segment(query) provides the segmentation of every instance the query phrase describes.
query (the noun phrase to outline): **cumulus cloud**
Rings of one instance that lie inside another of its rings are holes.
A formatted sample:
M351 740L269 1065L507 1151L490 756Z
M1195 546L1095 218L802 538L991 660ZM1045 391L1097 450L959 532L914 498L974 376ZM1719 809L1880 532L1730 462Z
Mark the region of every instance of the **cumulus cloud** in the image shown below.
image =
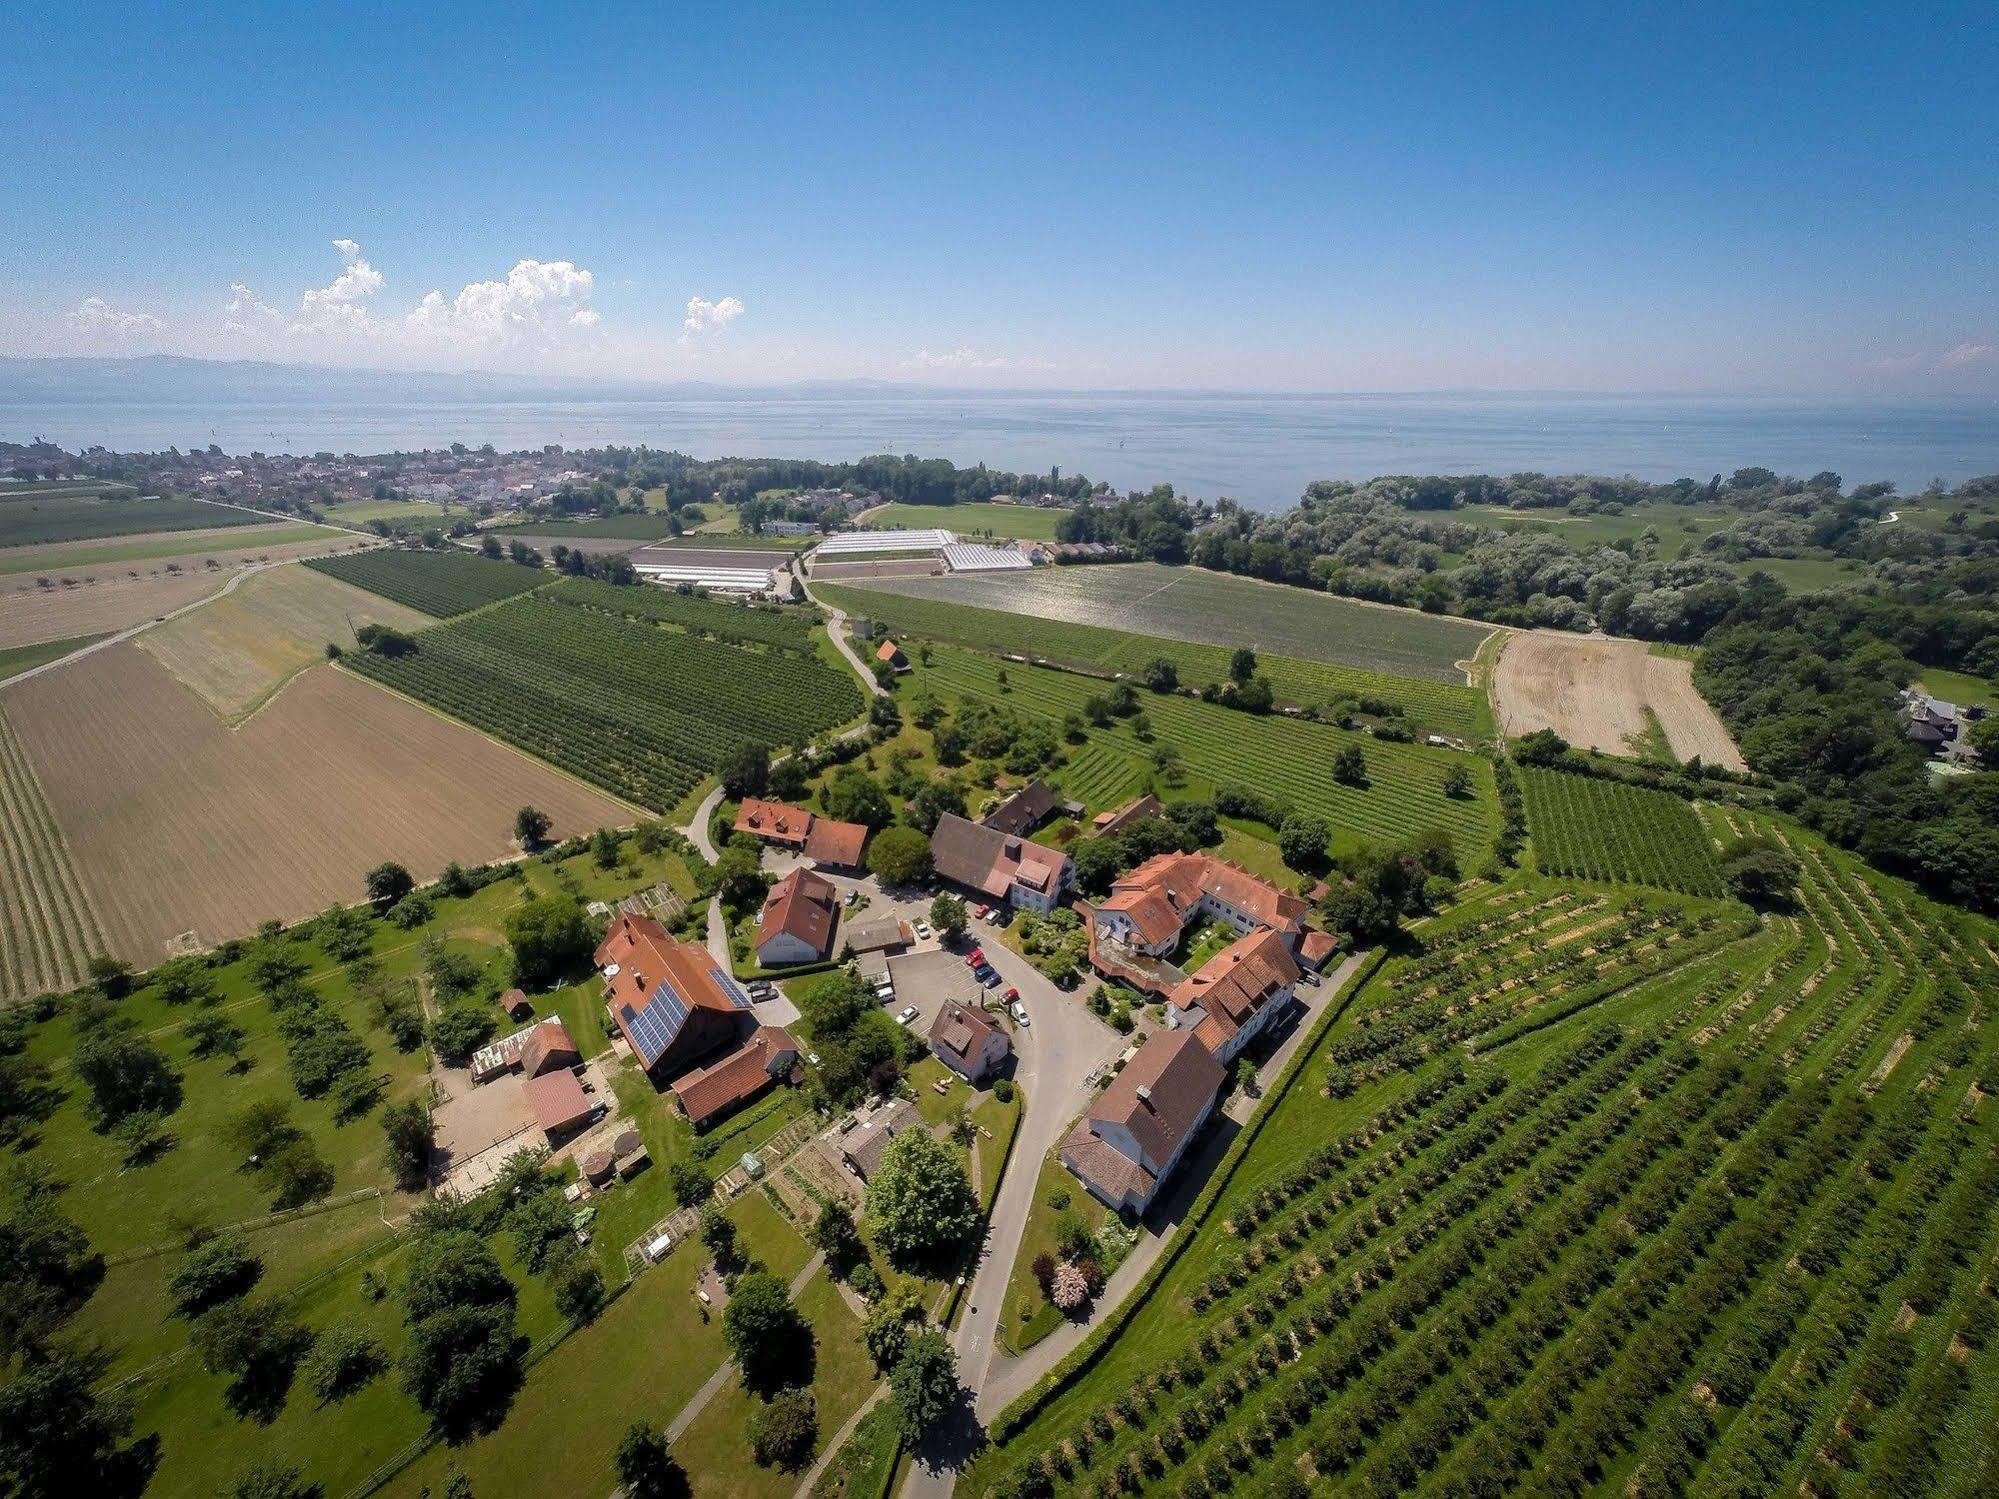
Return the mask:
M734 296L725 296L716 302L696 295L688 300L681 337L683 343L706 332L716 332L726 328L744 313L746 307L742 300Z
M261 336L277 333L283 326L283 316L276 308L266 303L244 282L232 282L230 289L230 298L225 307L224 331L231 334Z
M594 291L594 274L570 261L521 260L502 279L470 282L448 301L440 291L429 292L403 322L411 333L486 344L541 343L558 327L594 328L599 320L595 310L583 305Z
M926 348L900 362L899 368L917 370L996 371L1001 370L1043 370L1054 368L1047 361L1031 357L1007 356L987 356L971 348L961 347L942 353L933 353Z
M301 301L299 321L291 329L297 333L359 333L368 331L371 320L365 302L385 285L384 276L365 259L358 243L349 237L331 242L343 261L341 272L325 287L307 289Z
M159 318L149 313L118 309L101 297L92 295L83 299L75 310L67 316L72 329L88 337L121 339L155 335L163 331L164 325Z

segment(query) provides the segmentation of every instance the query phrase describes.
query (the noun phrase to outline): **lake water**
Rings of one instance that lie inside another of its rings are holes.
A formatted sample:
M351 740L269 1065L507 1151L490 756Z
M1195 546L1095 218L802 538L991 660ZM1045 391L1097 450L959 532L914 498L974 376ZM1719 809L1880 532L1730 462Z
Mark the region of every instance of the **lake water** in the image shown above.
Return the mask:
M1800 476L1831 468L1852 483L1886 479L1912 491L1939 477L1949 484L1999 470L1999 398L1962 398L1867 403L1751 398L1423 395L1282 396L1213 394L1003 395L901 392L748 392L641 400L592 398L523 402L357 401L348 396L312 402L0 404L0 439L45 437L72 449L91 443L129 451L221 444L227 451L375 452L489 442L503 450L544 445L646 444L702 456L794 456L834 461L891 451L1043 474L1053 465L1128 489L1165 482L1199 498L1228 495L1263 509L1284 508L1313 480L1404 473L1588 472L1702 479L1753 464Z

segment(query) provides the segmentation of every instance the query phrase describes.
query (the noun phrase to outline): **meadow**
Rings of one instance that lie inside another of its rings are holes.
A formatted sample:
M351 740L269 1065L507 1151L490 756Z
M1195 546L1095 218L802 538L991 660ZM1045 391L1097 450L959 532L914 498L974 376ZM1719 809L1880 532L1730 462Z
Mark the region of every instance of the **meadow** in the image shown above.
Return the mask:
M867 515L865 527L877 529L926 529L939 526L965 537L1016 538L1034 540L1055 540L1059 522L1068 510L1034 506L969 502L942 506L891 503Z
M161 569L204 569L211 561L220 566L299 555L312 551L354 547L358 540L349 533L310 524L270 523L267 517L251 515L244 524L228 523L218 529L211 519L196 528L118 536L103 539L16 546L0 550L0 575L35 574L58 578L80 576L87 582L93 569L129 568L134 564L155 564Z
M630 802L659 811L671 809L745 741L780 747L823 732L860 714L863 702L851 674L786 652L754 652L536 595L521 598L421 633L416 650L397 657L358 653L347 663L366 676L463 720Z
M509 562L500 562L457 549L415 552L387 548L310 560L304 565L435 618L451 617L530 590L548 581L544 571Z
M1491 767L1476 757L1418 745L1389 743L1326 725L1274 715L1255 715L1179 697L1140 692L1139 707L1149 722L1151 738L1142 738L1135 718L1112 719L1108 727L1089 727L1085 743L1067 748L1079 775L1071 794L1113 806L1154 776L1154 749L1164 745L1178 751L1184 771L1211 785L1244 784L1328 819L1338 849L1350 849L1366 838L1393 842L1435 826L1451 833L1462 866L1473 871L1486 859L1498 832ZM1051 722L1057 728L1105 689L1101 681L940 646L929 664L904 677L907 692L926 686L942 698L992 701ZM1368 769L1366 784L1350 785L1335 779L1330 766L1337 750L1350 745L1362 746ZM1459 801L1444 794L1443 780L1458 765L1472 773L1473 795ZM1129 779L1115 780L1100 751L1122 755L1133 769Z
M807 611L734 603L648 584L618 585L592 579L568 578L548 589L546 596L561 602L599 610L648 623L664 624L733 645L761 645L802 655L814 651L813 629L818 616Z
M1518 770L1536 865L1545 873L1602 881L1653 885L1699 895L1718 896L1723 893L1713 841L1694 810L1685 801L1669 793L1555 770L1525 767Z
M1645 502L1627 506L1620 512L1572 516L1562 509L1515 509L1503 506L1466 506L1443 513L1441 519L1471 523L1505 531L1550 532L1582 549L1641 539L1647 530L1657 530L1660 556L1667 558L1697 555L1705 536L1726 528L1737 512L1721 506L1687 506Z
M1987 1494L1999 1473L1999 1436L1985 1417L1999 1391L1992 1256L1999 1243L1999 1113L1984 1094L1999 1075L1989 1012L1999 990L1991 924L1937 908L1795 831L1779 827L1805 868L1798 913L1760 921L1733 904L1520 876L1474 896L1356 978L1246 1130L1133 1298L991 1428L996 1444L960 1487L966 1494L1274 1493L1319 1488L1443 1495L1885 1493ZM1725 840L1760 827L1730 812L1708 823Z
M663 512L648 512L643 514L625 513L601 518L587 517L525 521L492 529L503 535L532 535L555 538L599 538L641 541L662 540L672 536L670 516Z
M1491 629L1468 621L1349 600L1309 590L1272 585L1195 568L1137 563L1043 568L1032 571L881 580L876 591L990 608L1041 619L1100 626L1227 648L1247 646L1274 654L1459 686L1466 684L1465 667Z
M219 503L179 497L138 498L115 487L94 491L73 488L33 490L23 495L10 486L0 489L0 547L57 543L172 531L269 524L269 516Z
M1152 659L1172 661L1185 688L1229 681L1231 649L926 597L882 589L819 582L814 591L852 616L874 619L884 630L903 636L957 644L984 651L1021 654L1085 668L1138 676ZM1349 696L1399 705L1412 723L1425 730L1467 740L1490 737L1494 727L1484 693L1458 685L1343 666L1324 661L1259 653L1257 670L1268 677L1281 704L1321 708Z

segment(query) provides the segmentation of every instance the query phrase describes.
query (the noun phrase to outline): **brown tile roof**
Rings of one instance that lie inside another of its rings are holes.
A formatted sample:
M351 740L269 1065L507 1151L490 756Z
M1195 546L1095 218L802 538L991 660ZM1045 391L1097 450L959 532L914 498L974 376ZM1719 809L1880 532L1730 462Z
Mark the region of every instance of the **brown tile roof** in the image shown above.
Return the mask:
M592 1105L574 1074L567 1069L559 1069L528 1080L523 1086L523 1093L539 1125L545 1132L553 1134L587 1120L592 1111Z
M1147 792L1118 808L1098 814L1093 820L1093 830L1099 835L1112 835L1137 821L1163 815L1163 805L1155 795Z
M1308 966L1317 969L1338 950L1338 939L1332 934L1316 929L1308 929L1303 936L1300 949L1301 960Z
M1168 901L1183 926L1204 894L1244 912L1262 925L1290 934L1297 932L1310 908L1302 898L1284 890L1232 863L1209 854L1168 853L1155 856L1113 883L1113 895L1099 904L1106 909L1121 909L1116 903L1125 892L1156 891Z
M747 797L740 804L733 828L735 832L748 832L758 837L792 846L804 846L815 817L811 812L782 803Z
M991 1036L999 1033L999 1028L980 1014L963 1006L952 1004L942 1008L928 1035L934 1049L949 1052L962 1064L969 1065L975 1057L981 1055Z
M1139 1162L1133 1160L1090 1132L1087 1121L1079 1121L1064 1142L1063 1157L1072 1167L1109 1197L1121 1201L1127 1198L1149 1201L1158 1179Z
M534 1077L554 1066L572 1066L581 1059L580 1052L561 1020L549 1019L532 1028L522 1049L521 1065L524 1075Z
M871 1179L880 1166L889 1144L895 1136L921 1126L921 1115L907 1100L896 1099L866 1124L860 1126L842 1140L841 1151L865 1180Z
M758 948L777 934L786 933L802 940L816 954L824 955L829 948L838 909L838 893L832 883L816 873L799 867L780 880L770 890L764 905L756 942Z
M1241 1029L1285 987L1296 983L1301 973L1281 933L1269 928L1259 928L1235 941L1214 956L1168 997L1180 1010L1201 1009L1205 1015L1195 1033L1212 1051Z
M1173 904L1164 891L1153 885L1115 888L1110 895L1097 903L1097 909L1122 913L1130 919L1138 935L1147 945L1156 946L1178 936L1184 924L1184 915Z
M1055 808L1057 801L1054 791L1042 780L1037 777L1004 801L983 819L984 826L1015 836L1023 836L1033 831Z
M930 843L934 867L941 876L996 898L1004 898L1015 881L1051 894L1059 884L1067 855L949 813L940 818Z
M688 1011L700 1010L730 1017L747 1009L733 980L722 974L705 947L676 940L653 918L621 913L594 954L597 966L605 972L604 1002L644 1066L651 1068L670 1049L685 1016L672 1016L675 1000ZM657 1002L666 1006L664 1027L645 1022L646 1012Z
M778 1027L761 1026L742 1046L708 1067L687 1074L673 1084L673 1092L690 1121L697 1126L757 1096L795 1063L798 1047L788 1031Z
M1154 1035L1090 1106L1085 1117L1090 1121L1122 1123L1132 1134L1146 1157L1159 1163L1169 1160L1219 1091L1226 1074L1220 1062L1187 1031L1166 1031Z
M863 850L871 830L866 825L815 817L808 832L805 847L807 856L820 863L846 868L858 867L862 861Z

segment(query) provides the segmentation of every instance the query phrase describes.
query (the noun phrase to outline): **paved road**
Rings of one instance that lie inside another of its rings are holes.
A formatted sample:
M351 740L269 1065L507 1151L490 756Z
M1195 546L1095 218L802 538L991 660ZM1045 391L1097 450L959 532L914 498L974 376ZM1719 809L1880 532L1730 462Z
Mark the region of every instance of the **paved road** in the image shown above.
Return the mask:
M847 624L848 616L842 610L813 594L801 561L794 559L790 569L809 600L829 615L828 634L870 693L878 696L887 694L850 643Z
M1080 999L1056 989L1022 957L996 941L982 944L1006 984L1019 988L1032 1024L1015 1032L1016 1077L1026 1094L1027 1108L993 1211L961 1319L951 1338L958 1355L960 1377L971 1397L948 1417L916 1457L903 1495L942 1495L950 1493L958 1469L976 1452L981 1436L977 1414L986 1407L979 1397L995 1362L1005 1289L1030 1215L1041 1162L1093 1096L1085 1077L1120 1054L1124 1040L1089 1011Z

